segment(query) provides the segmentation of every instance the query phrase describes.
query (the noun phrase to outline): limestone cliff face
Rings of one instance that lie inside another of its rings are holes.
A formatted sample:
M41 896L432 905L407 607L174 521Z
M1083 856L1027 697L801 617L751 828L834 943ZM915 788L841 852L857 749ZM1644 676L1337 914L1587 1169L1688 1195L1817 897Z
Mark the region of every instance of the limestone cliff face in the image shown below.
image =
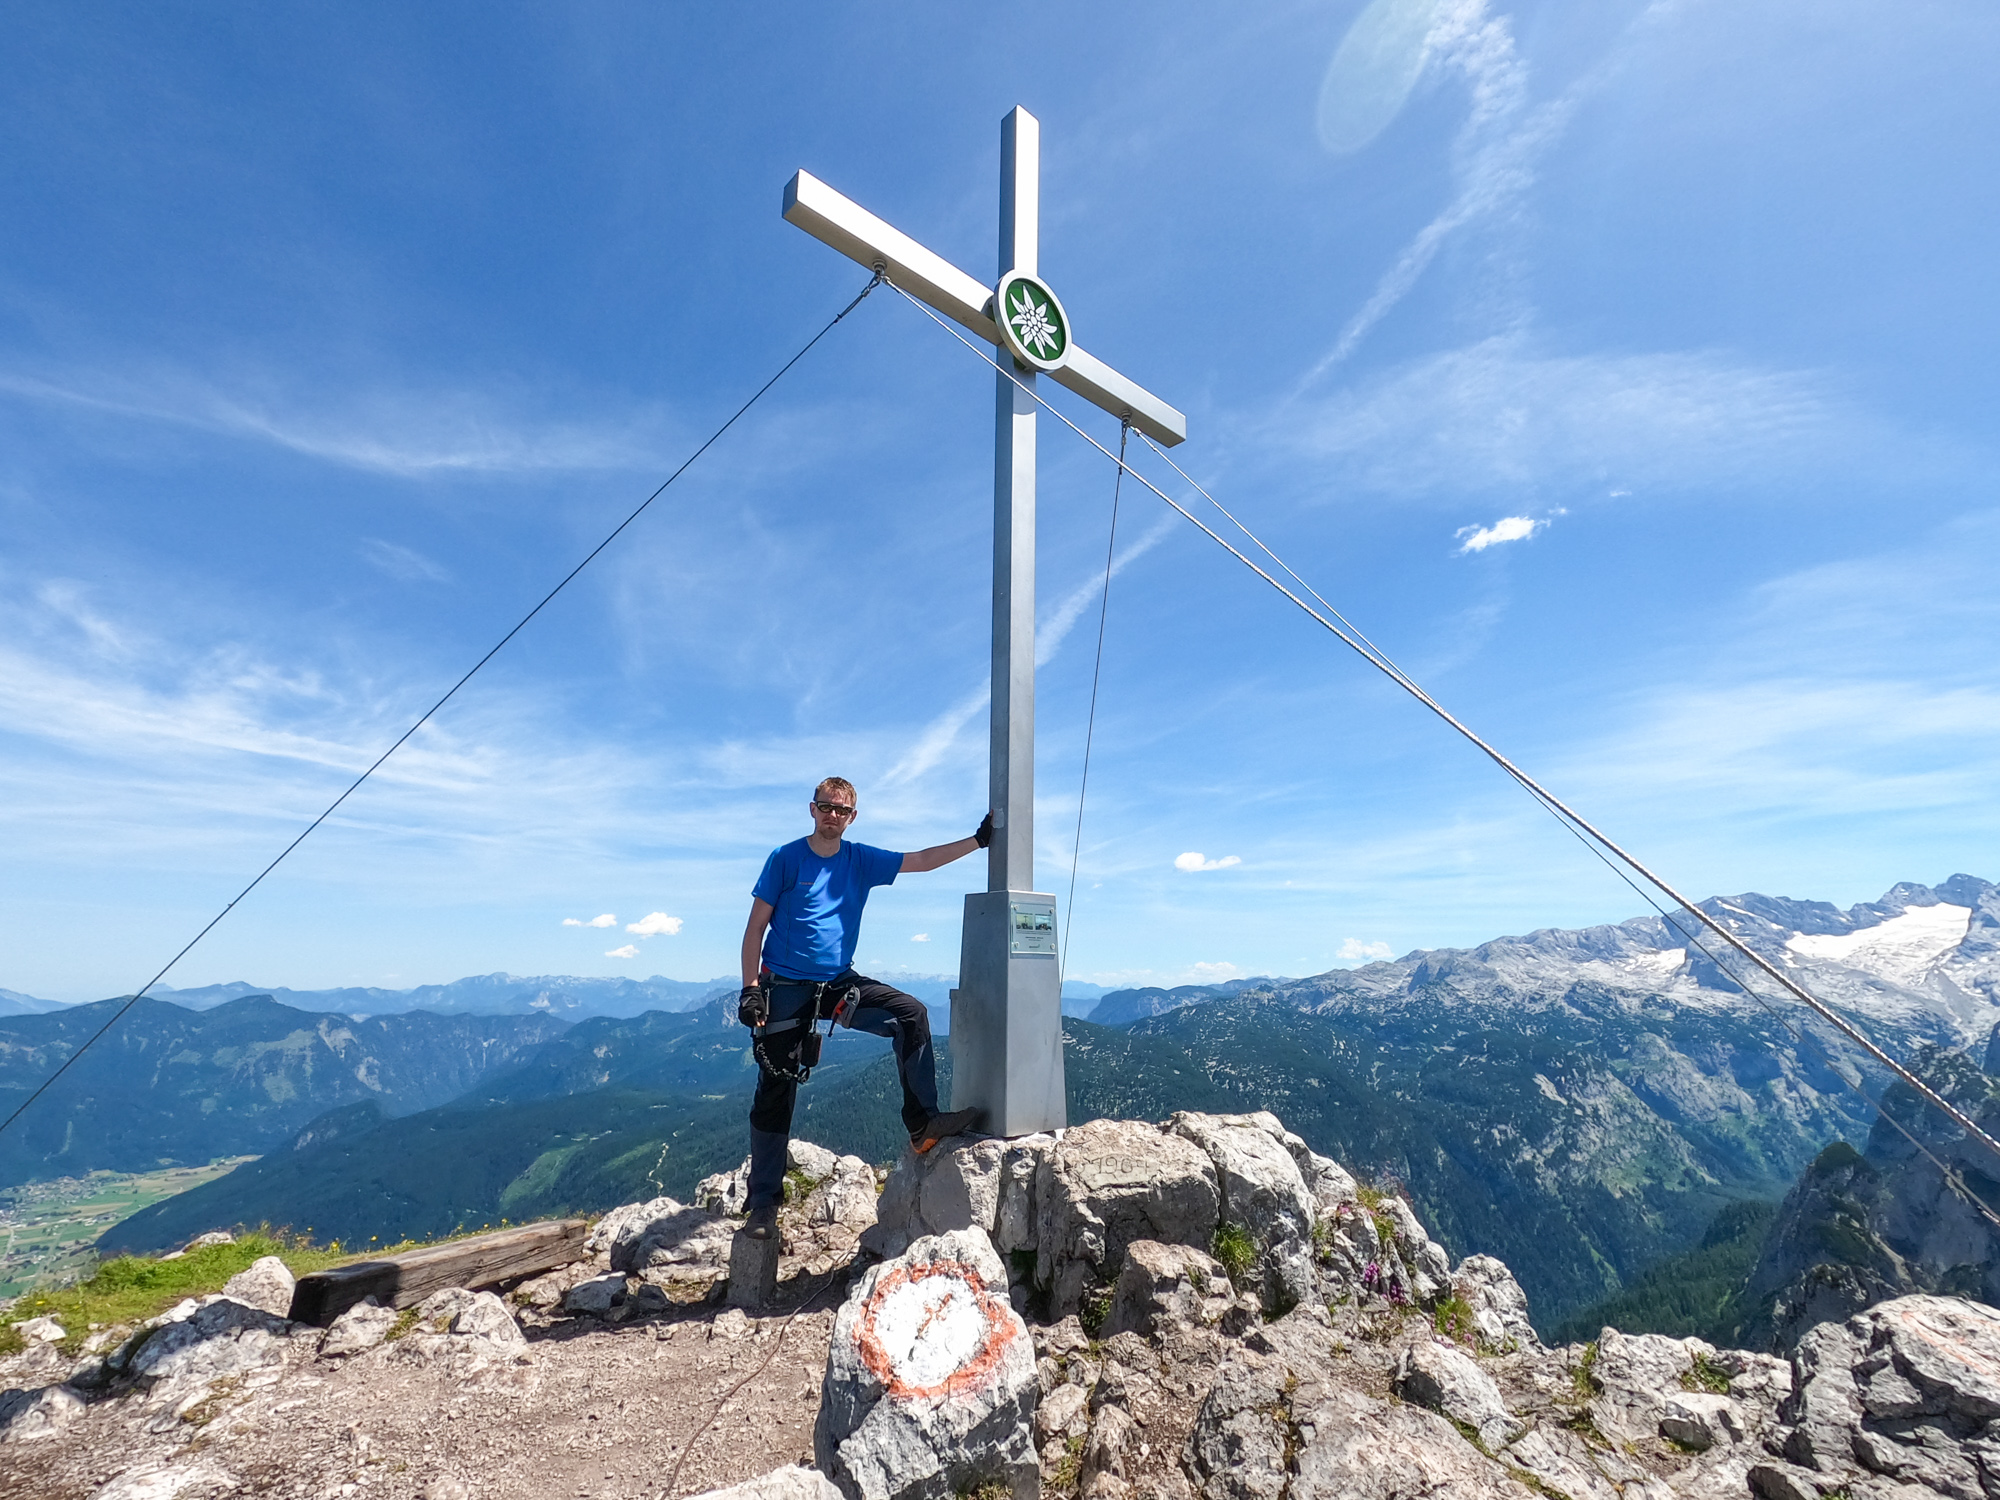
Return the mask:
M1816 1323L1839 1321L1888 1299L1916 1292L1972 1297L1989 1304L2000 1303L2000 1233L1948 1183L1939 1168L1886 1120L1878 1120L1862 1152L1841 1141L1822 1151L1787 1197L1744 1295L1749 1315L1742 1336L1751 1347L1789 1349ZM1928 1107L1907 1085L1897 1084L1884 1098L1885 1109L1963 1179L1970 1191L2000 1210L2000 1159ZM1915 1071L1992 1134L2000 1134L2000 1085L1963 1053L1931 1048L1914 1057ZM2000 1047L2000 1027L1983 1053L1989 1062Z

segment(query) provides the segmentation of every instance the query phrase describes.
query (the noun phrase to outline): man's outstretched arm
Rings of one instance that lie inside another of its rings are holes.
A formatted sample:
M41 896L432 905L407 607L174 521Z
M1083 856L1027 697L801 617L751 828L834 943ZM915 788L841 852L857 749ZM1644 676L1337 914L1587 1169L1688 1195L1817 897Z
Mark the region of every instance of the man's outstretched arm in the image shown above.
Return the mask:
M761 950L763 939L774 913L774 906L754 896L743 940L741 952L742 982L746 989L756 985L761 964Z
M960 840L905 854L898 873L916 873L930 871L961 858L990 843L992 831L992 814L989 812L974 835Z

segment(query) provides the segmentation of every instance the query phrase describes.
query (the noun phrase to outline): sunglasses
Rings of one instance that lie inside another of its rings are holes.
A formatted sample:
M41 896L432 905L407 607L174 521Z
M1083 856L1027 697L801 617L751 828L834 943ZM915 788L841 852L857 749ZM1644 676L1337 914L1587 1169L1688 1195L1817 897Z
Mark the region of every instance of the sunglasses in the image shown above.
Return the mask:
M856 807L832 802L815 800L811 805L820 813L831 815L839 815L851 817L856 813Z

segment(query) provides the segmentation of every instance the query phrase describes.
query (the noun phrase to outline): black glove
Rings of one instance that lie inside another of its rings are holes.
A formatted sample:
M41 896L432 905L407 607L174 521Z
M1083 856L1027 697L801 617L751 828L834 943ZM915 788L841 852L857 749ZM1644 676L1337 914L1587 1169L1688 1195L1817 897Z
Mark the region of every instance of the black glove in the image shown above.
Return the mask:
M770 1010L768 991L760 985L751 985L743 988L739 997L738 1018L742 1024L754 1028L761 1027L768 1022Z
M983 848L989 847L993 836L993 815L990 810L984 818L973 836L978 847Z

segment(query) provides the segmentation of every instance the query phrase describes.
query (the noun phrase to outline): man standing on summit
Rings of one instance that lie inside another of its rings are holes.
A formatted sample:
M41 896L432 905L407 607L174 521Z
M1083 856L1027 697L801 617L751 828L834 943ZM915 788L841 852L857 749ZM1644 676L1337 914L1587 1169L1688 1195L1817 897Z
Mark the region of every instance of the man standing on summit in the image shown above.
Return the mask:
M898 853L843 839L857 815L857 792L847 780L830 776L819 784L809 805L815 831L770 853L756 885L742 946L741 1018L754 1029L759 1076L750 1114L749 1234L760 1239L775 1235L797 1086L819 1055L814 1023L820 1018L891 1039L901 1079L903 1120L918 1153L976 1123L977 1109L939 1114L928 1010L917 998L852 971L862 911L871 888L892 883L899 874L934 870L991 843L991 812L971 837L910 853Z

